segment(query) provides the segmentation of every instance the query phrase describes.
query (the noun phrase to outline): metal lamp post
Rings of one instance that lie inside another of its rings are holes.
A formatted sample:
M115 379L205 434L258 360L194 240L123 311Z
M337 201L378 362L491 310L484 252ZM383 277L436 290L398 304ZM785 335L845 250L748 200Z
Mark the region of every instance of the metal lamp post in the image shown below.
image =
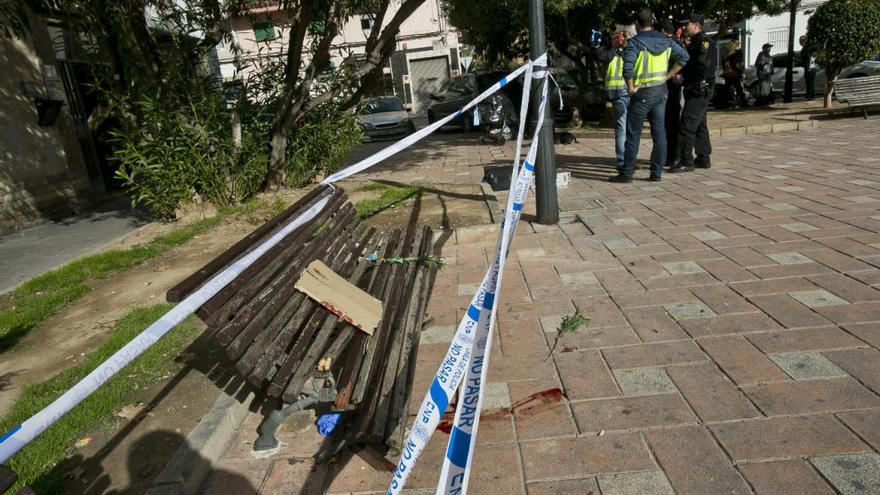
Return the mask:
M548 101L544 121L539 133L539 144L535 167L536 174L535 182L538 223L548 225L558 223L559 215L556 180L556 174L555 153L553 135L553 115L551 106ZM543 0L529 0L529 22L530 56L534 60L546 51ZM535 91L532 96L532 120L536 119L540 100L540 91Z
M794 38L796 31L796 18L797 10L800 0L790 0L790 20L788 40L788 56L783 101L787 103L791 102L793 97L793 81L794 59Z

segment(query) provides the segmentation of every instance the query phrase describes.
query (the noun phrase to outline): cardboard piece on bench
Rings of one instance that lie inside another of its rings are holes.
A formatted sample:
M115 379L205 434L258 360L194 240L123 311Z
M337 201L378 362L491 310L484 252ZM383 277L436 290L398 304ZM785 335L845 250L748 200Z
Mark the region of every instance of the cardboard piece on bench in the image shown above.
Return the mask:
M380 321L383 310L382 302L357 287L341 277L319 260L315 260L309 264L296 283L295 287L344 320L371 336Z

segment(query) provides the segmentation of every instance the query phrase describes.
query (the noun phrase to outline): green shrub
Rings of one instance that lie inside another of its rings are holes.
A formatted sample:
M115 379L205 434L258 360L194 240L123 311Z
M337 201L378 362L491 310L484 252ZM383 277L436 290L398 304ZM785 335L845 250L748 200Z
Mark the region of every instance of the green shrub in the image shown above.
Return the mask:
M339 169L354 145L364 141L364 136L357 123L357 116L355 112L343 110L332 102L318 107L307 115L302 126L293 132L287 154L286 169L286 179L289 186L300 187L311 183L319 172L329 174Z
M190 203L197 195L221 207L228 206L247 199L259 191L265 177L268 158L264 148L267 138L267 126L258 122L242 127L242 147L236 151L232 137L230 113L222 96L203 96L190 96L186 104L172 105L159 98L149 98L136 103L133 114L138 116L124 120L121 129L115 133L119 148L115 156L120 165L117 175L130 191L133 203L147 205L162 217L173 218L176 207Z

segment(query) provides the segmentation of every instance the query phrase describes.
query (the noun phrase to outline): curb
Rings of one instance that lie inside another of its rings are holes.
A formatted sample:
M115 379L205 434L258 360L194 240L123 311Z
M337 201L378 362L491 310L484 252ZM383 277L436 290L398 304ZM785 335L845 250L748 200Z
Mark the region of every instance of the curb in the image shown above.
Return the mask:
M154 480L146 495L194 495L206 478L212 466L218 461L225 451L227 446L237 434L241 425L248 413L249 407L256 396L243 381L228 392L229 387L223 390L210 410L190 433L172 456L162 471ZM235 396L241 393L248 394L240 402Z
M759 134L785 132L807 129L818 127L818 121L810 119L811 120L796 120L771 124L713 129L708 130L710 137L719 137L740 136L748 134ZM613 131L588 131L584 132L570 131L577 137L588 139L592 138L609 139L613 139L615 135ZM650 138L650 132L642 132L642 138Z

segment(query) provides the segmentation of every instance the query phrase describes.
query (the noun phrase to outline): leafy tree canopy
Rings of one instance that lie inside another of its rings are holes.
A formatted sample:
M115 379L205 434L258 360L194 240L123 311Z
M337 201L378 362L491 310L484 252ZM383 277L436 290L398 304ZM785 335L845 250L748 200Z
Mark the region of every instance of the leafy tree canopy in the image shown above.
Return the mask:
M880 3L876 0L831 0L818 8L808 21L808 46L816 58L817 63L825 69L827 73L836 76L844 68L875 56L880 50Z

